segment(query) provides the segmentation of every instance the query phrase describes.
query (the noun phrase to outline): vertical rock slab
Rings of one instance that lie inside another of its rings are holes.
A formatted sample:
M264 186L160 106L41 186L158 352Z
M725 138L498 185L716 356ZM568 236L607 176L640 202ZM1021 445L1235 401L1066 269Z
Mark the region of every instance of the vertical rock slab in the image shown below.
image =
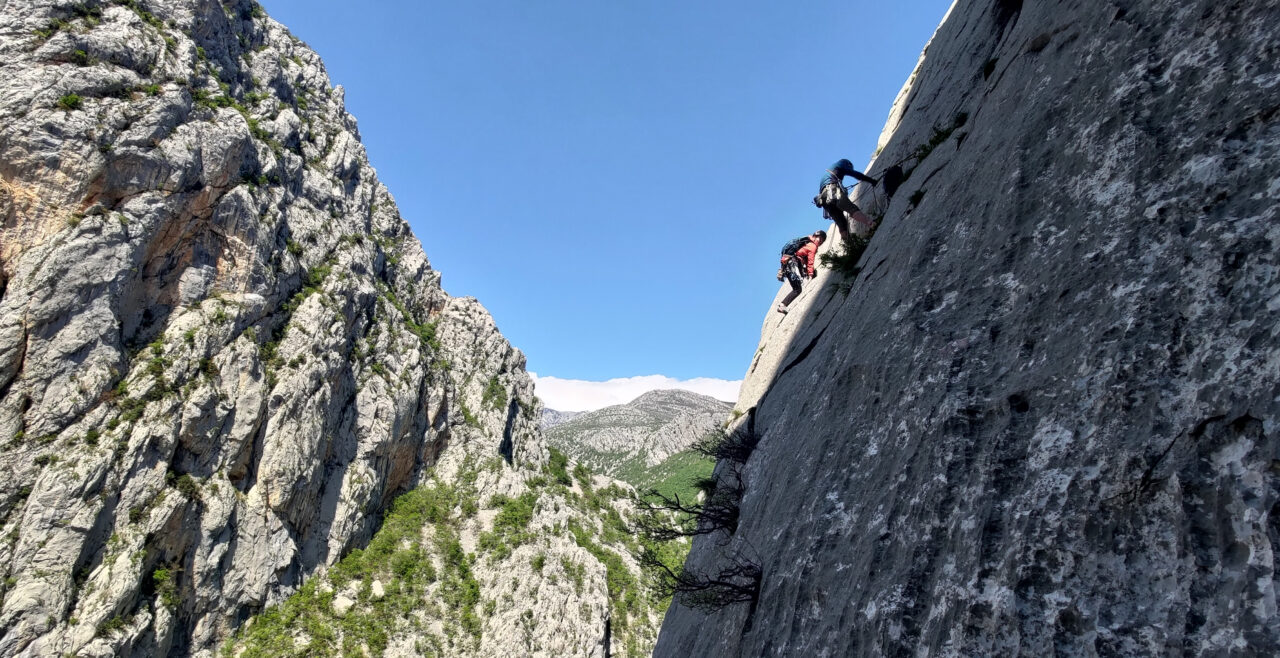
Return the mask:
M738 561L760 567L758 600L710 611L672 605L655 656L869 655L1268 655L1280 651L1274 552L1279 541L1280 281L1277 277L1280 128L1275 51L1280 47L1280 3L1153 0L1032 2L959 0L941 25L891 115L872 174L900 161L909 170L846 295L828 271L785 318L767 318L761 355L746 382L740 429L751 428L761 441L743 469L746 485L737 532L697 540L687 566L704 573Z

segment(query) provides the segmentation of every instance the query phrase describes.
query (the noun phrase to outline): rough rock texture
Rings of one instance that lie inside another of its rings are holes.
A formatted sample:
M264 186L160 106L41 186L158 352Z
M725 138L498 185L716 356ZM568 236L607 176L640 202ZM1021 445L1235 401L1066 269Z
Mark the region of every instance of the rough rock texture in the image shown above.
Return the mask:
M672 455L689 448L694 442L721 429L733 405L704 395L682 390L649 391L625 405L616 405L585 413L547 429L547 442L576 460L589 465L596 472L613 475L628 461L639 461L648 466L657 465Z
M533 390L520 353L509 345L476 300L450 298L368 162L340 88L331 88L318 57L248 0L11 1L0 6L0 466L0 655L206 655L239 626L369 540L393 498L432 477L448 480L460 470L432 466L487 457L514 494L547 463ZM583 565L594 587L573 594L583 617L560 614L546 627L561 655L607 655L611 613L600 560L567 538L558 549ZM487 656L519 651L494 632L481 646ZM542 576L528 568L507 570L536 588Z
M320 570L294 595L245 624L229 644L232 656L305 656L365 653L374 656L448 656L557 658L563 656L637 658L650 655L663 607L641 582L637 541L627 533L627 519L632 513L631 490L583 473L572 479L565 470L506 464L503 425L516 421L532 423L534 406L498 395L479 373L500 372L504 345L486 314L474 303L442 318L437 332L444 352L477 366L464 375L453 365L458 408L467 410L423 485L398 499L369 545ZM536 437L525 446L541 446Z
M387 656L439 655L496 658L518 655L534 658L638 658L651 654L662 612L641 580L638 546L625 530L632 510L631 491L605 478L585 476L573 481L539 466L546 462L543 438L537 433L518 439L515 469L508 464L513 427L531 427L538 416L530 388L508 398L506 392L495 394L486 373L501 373L511 366L503 357L510 349L480 305L471 303L441 318L437 331L442 350L460 363L450 367L461 421L451 428L452 438L430 473L430 484L453 489L453 509L442 523L424 524L418 535L419 545L406 552L418 563L430 562L440 576L422 591L410 594L395 573L388 574L407 611L375 603L360 583L349 583L339 595L349 595L353 603L345 613L349 619L359 614L388 635ZM347 628L333 618L316 617L318 624L344 637L318 652L296 651L296 655L327 655L346 645ZM449 582L450 544L471 575L468 583ZM469 604L474 621L450 608L453 597L474 597ZM303 621L288 625L289 636L308 637L314 628ZM520 458L520 451L539 450L538 460ZM400 624L395 615L409 618Z
M1279 3L1151 0L1064 1L960 0L940 27L892 113L872 174L904 158L911 175L889 205L850 291L837 273L824 272L785 317L770 313L738 407L748 413L734 426L761 439L743 470L746 486L737 533L697 540L687 566L702 573L737 561L761 566L758 604L734 604L710 614L677 605L668 610L655 656L1013 655L1273 655L1280 651L1275 549L1280 539L1280 341L1277 208L1280 197ZM865 189L859 203L876 205Z
M466 625L440 609L439 602L449 600L443 584L429 589L413 604L408 627L396 627L373 605L361 606L392 635L387 654L394 656L438 655L501 658L514 655L542 658L577 656L585 658L641 658L651 655L662 612L643 583L637 558L640 548L626 532L625 520L633 514L632 491L602 478L593 478L594 490L586 490L579 481L568 492L524 470L497 468L491 452L478 443L444 454L435 474L442 480L471 481L464 473L473 463L481 466L467 495L478 502L474 516L462 511L456 523L458 543L469 561L477 592L475 609L478 619L476 638L465 635ZM532 501L528 520L518 533L505 533L497 527L513 505L496 501ZM439 543L441 528L427 526L423 533L424 544ZM445 554L430 558L441 573L447 572ZM599 502L592 506L583 495L590 492ZM306 630L299 623L294 630Z

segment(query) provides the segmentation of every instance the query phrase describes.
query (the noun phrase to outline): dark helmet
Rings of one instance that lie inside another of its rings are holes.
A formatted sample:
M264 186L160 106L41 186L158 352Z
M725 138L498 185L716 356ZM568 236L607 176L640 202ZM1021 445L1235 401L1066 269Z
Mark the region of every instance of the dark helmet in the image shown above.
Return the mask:
M825 242L827 238L827 233L823 230L815 231L813 235L818 236L821 241Z

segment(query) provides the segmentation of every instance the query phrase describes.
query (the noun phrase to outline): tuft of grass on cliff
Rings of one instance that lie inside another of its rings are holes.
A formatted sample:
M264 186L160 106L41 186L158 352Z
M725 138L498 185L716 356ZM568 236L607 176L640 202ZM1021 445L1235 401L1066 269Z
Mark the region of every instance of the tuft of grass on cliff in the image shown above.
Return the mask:
M504 468L500 457L480 465L465 461L456 482L447 484L437 480L397 497L367 547L348 553L324 575L312 577L290 597L260 613L223 645L224 658L254 658L272 656L383 656L397 639L410 638L420 655L473 655L480 644L484 621L500 605L501 593L481 588L472 567L508 559L520 545L570 539L604 565L614 653L618 658L642 658L651 652L668 599L661 596L639 569L638 557L644 549L664 551L675 565L682 563L689 546L687 541L657 546L632 534L627 517L633 492L621 486L592 487L592 474L581 464L574 466L558 450L541 473L526 481L528 489L513 496L495 495L484 498L475 487L480 471ZM660 476L682 483L711 468L685 457L668 461ZM494 512L490 526L480 532L474 552L467 552L460 541L461 528L483 509ZM569 511L565 526L536 528L531 522L542 508ZM581 566L568 565L566 571L581 588ZM348 597L350 605L342 615L334 607L339 596ZM546 553L532 563L541 574ZM374 581L383 586L383 597L374 596ZM440 634L429 629L433 621L440 621Z

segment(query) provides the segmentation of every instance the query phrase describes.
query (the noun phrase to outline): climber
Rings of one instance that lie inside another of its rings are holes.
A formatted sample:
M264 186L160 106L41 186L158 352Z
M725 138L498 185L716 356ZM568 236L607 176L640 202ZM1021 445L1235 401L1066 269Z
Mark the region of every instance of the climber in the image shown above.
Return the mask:
M778 273L778 279L788 281L792 289L776 308L779 313L787 313L789 305L801 292L803 278L812 278L816 275L815 264L817 248L826 240L826 231L818 230L809 236L798 238L787 243L782 250L781 259L781 267Z
M847 240L852 236L850 220L858 223L858 234L864 234L874 227L874 222L851 201L842 180L847 176L851 176L858 181L875 185L878 181L855 170L849 159L841 159L829 168L821 181L820 192L813 200L813 204L823 209L825 217L834 221L839 229L843 239Z

